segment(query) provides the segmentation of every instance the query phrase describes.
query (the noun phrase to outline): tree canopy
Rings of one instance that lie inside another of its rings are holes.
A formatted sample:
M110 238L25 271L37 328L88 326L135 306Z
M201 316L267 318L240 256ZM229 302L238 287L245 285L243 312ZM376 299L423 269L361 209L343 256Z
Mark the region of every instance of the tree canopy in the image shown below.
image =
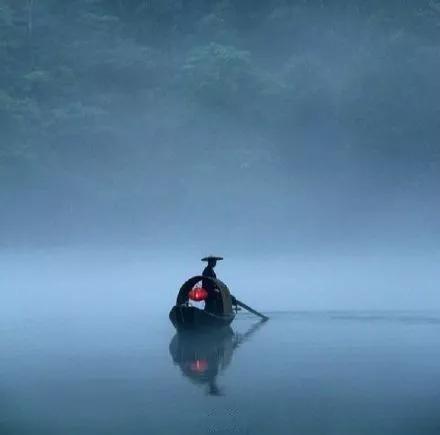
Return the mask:
M148 226L145 237L157 228L176 225L176 213L192 215L191 226L205 219L231 221L239 233L260 203L268 203L267 208L258 208L263 223L269 220L284 224L295 217L286 211L295 200L303 210L311 205L307 198L330 186L327 206L352 198L354 210L372 206L366 194L360 203L356 198L364 192L379 191L373 202L387 201L398 192L411 192L416 196L438 187L440 175L440 55L440 3L436 0L407 1L319 0L78 0L70 3L53 0L0 0L0 193L4 221L10 226L26 223L31 212L38 229L59 223L59 236L68 232L59 222L112 216L113 228L126 224L127 215L134 226ZM213 184L220 204L193 209L209 184ZM317 187L314 179L329 180Z

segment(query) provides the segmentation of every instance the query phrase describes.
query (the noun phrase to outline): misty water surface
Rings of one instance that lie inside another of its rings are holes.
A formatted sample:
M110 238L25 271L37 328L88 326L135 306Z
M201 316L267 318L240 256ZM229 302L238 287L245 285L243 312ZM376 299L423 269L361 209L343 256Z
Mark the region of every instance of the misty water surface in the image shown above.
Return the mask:
M395 300L398 311L358 310L353 284L362 289L362 269L358 263L356 278L336 267L347 262L297 262L298 273L293 273L282 292L278 282L270 278L279 263L259 260L260 272L264 263L268 271L260 283L256 273L242 277L231 261L219 265L218 271L238 296L261 309L270 311L271 320L254 331L258 321L242 312L233 324L234 336L213 339L212 344L184 343L176 351L175 332L167 317L179 284L192 272L198 273L198 260L166 258L125 253L69 252L52 251L44 253L10 254L2 257L1 354L0 360L1 400L0 426L2 434L205 434L210 433L277 434L305 433L310 434L435 434L440 430L439 416L440 354L439 346L440 314L427 304L423 310L402 310L402 301ZM347 277L347 286L340 281L340 300L333 305L325 298L320 310L310 311L309 305L320 294L311 295L317 276L307 278L305 270L322 270L321 288L326 289L336 285L327 281L330 266L336 276ZM371 308L379 296L390 302L398 290L380 285L379 277L369 280ZM421 275L418 296L432 292ZM198 354L200 374L190 375L197 367L186 356ZM410 285L402 279L400 284L410 297ZM394 275L390 272L380 276L391 283ZM364 304L368 297L359 289ZM332 310L338 303L345 309ZM250 262L242 268L251 268Z

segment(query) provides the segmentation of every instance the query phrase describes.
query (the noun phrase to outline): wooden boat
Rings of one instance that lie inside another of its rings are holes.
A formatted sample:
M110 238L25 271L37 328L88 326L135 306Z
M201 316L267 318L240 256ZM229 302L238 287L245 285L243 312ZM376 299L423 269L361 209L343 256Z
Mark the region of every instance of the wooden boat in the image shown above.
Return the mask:
M169 316L172 323L178 331L187 330L200 330L198 331L217 329L228 327L235 318L235 314L232 307L232 298L228 287L221 281L217 279L200 276L194 276L185 282L180 289L177 297L176 304L170 311ZM219 293L220 308L215 312L213 312L190 305L189 293L201 280L207 280L211 282Z

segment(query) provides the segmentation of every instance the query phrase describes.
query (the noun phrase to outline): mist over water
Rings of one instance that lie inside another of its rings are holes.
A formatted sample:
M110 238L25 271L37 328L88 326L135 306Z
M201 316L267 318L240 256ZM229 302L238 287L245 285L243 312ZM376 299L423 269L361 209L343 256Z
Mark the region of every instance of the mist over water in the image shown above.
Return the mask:
M363 0L283 1L80 0L76 2L4 0L0 2L0 435L177 434L237 433L246 434L432 434L440 432L439 406L440 244L440 112L439 1ZM199 259L210 254L225 256L215 271L236 297L271 317L265 325L241 311L229 330L211 337L186 339L175 332L167 316L182 282L203 270Z
M271 258L230 256L217 267L218 276L229 284L232 292L247 303L269 315L271 319L253 331L259 320L241 311L233 323L231 336L180 339L168 319L168 311L174 303L179 285L191 275L201 273L197 252L149 255L139 250L52 250L2 253L1 259L0 368L1 399L0 430L3 434L115 433L252 433L260 434L299 431L324 435L331 429L347 435L353 432L387 434L437 433L439 426L438 411L440 309L437 296L438 269L432 257L409 256L398 259L383 256L353 257L319 255Z
M232 293L237 295L264 310L276 311L329 310L404 310L440 310L438 256L431 253L414 255L368 255L358 256L318 254L311 255L277 256L272 257L229 255L216 268L219 278L228 284ZM21 310L27 306L33 311L42 308L45 312L60 315L73 310L90 311L115 307L145 311L147 305L157 312L167 313L176 296L180 285L189 277L201 273L203 264L199 260L200 254L196 252L169 253L161 252L148 253L142 250L92 250L88 249L70 250L55 249L44 251L12 252L1 254L1 277L2 295L5 302L2 306L3 316L20 315Z

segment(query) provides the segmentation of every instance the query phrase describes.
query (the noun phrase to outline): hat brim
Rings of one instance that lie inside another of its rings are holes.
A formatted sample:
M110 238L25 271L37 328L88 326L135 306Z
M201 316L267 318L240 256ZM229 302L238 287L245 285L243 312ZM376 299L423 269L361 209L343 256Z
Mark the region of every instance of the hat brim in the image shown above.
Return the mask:
M207 256L209 257L205 257L200 260L203 261L207 261L214 260L219 261L223 260L223 257L211 256Z

